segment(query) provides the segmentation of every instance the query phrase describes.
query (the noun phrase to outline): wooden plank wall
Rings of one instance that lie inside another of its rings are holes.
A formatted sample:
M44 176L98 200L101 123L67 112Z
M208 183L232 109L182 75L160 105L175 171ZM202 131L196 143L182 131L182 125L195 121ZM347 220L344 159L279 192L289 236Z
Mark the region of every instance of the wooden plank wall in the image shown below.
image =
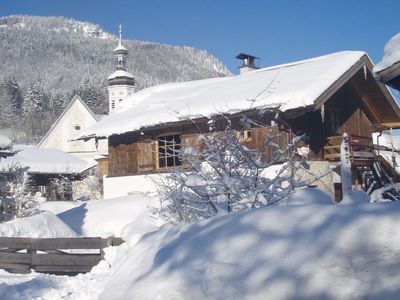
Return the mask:
M110 246L116 246L122 244L123 240L119 238L114 238L102 239L98 237L82 238L29 238L7 237L0 237L0 268L16 273L29 273L32 268L39 272L58 273L69 273L73 274L85 272L89 272L104 256L103 248ZM76 253L70 253L72 249Z
M269 139L271 139L271 142L279 146L280 149L286 149L291 135L287 132L279 130L278 126L267 126L263 127L257 127L251 129L252 135L251 141L243 143L250 148L255 149L259 149L262 153L262 161L270 161L273 157L277 155L276 149L266 144ZM276 159L280 159L277 156Z
M369 137L370 139L373 130L372 128L372 124L371 122L363 111L359 108L353 112L353 113L340 127L337 132L338 133L342 134L346 132L347 133L351 135L356 135L364 137Z
M100 159L96 159L96 160L98 163L98 167L97 172L100 179L104 177L103 176L108 174L108 158L102 158Z
M109 161L108 176L117 176L150 172L158 170L158 157L157 140L148 140L129 144L121 144L117 146L109 146ZM265 160L270 160L275 151L272 147L266 147L265 141L267 140L268 136L272 136L272 142L280 146L281 149L285 149L289 141L290 135L288 132L279 130L277 126L267 126L265 127L259 127L251 129L252 133L251 141L243 143L247 146L254 149L257 148L264 153L262 157ZM183 148L190 146L200 148L200 137L211 133L198 134L198 133L181 134L181 142Z
M110 145L109 150L108 175L114 176L115 175L122 175L135 174L150 171L156 169L156 141L146 141L148 142L143 142L128 144L127 145L123 144L114 147Z

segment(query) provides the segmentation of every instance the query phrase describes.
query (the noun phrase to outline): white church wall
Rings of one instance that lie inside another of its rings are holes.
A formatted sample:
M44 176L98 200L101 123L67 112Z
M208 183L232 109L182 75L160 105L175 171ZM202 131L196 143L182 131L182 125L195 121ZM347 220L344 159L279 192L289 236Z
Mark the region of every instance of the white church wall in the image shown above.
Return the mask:
M71 107L67 110L59 121L54 124L50 134L40 143L39 148L55 148L69 153L87 161L91 161L94 159L94 155L98 152L107 152L108 145L107 144L107 140L100 140L96 149L95 139L92 139L86 142L82 141L72 141L72 139L77 138L81 131L94 124L98 121L93 116L83 104L81 101L75 101Z

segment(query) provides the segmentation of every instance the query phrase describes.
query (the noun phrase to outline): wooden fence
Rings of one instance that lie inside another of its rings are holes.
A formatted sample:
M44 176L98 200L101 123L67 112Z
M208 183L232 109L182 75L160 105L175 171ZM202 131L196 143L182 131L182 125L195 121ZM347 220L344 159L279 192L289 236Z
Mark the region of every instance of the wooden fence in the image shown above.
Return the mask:
M0 268L15 273L28 273L33 269L38 272L42 272L56 274L73 274L89 272L104 256L104 248L110 246L116 246L125 242L120 238L110 237L112 238L102 239L98 237L72 238L29 238L7 237L0 237Z

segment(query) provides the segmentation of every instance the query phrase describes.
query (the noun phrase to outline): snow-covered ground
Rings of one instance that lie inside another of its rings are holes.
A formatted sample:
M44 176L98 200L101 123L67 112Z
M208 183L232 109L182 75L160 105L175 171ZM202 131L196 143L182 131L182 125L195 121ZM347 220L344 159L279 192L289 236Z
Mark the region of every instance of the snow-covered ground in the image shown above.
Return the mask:
M157 198L139 194L119 198L88 202L57 214L64 223L71 226L79 235L120 235L128 242L120 246L107 248L106 258L89 273L71 277L40 274L15 275L0 270L0 299L323 299L400 299L400 230L400 204L396 202L388 203L334 204L322 193L303 191L296 194L286 205L262 208L244 212L220 216L194 224L182 225L162 224L153 210L157 207ZM13 221L15 226L22 220Z

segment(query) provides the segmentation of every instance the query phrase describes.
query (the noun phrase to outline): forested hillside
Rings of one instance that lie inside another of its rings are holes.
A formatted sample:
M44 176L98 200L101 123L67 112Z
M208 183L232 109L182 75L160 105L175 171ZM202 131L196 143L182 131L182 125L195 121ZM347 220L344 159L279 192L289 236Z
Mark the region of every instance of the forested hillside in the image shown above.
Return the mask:
M105 32L97 25L59 17L10 16L0 18L0 131L18 142L36 142L46 131L74 94L78 94L96 113L105 113L108 108L107 77L114 71L112 51L117 44L117 36ZM128 61L128 69L135 77L138 89L162 83L230 75L229 71L214 57L205 51L183 46L175 46L132 40L123 40L124 46L129 50Z

